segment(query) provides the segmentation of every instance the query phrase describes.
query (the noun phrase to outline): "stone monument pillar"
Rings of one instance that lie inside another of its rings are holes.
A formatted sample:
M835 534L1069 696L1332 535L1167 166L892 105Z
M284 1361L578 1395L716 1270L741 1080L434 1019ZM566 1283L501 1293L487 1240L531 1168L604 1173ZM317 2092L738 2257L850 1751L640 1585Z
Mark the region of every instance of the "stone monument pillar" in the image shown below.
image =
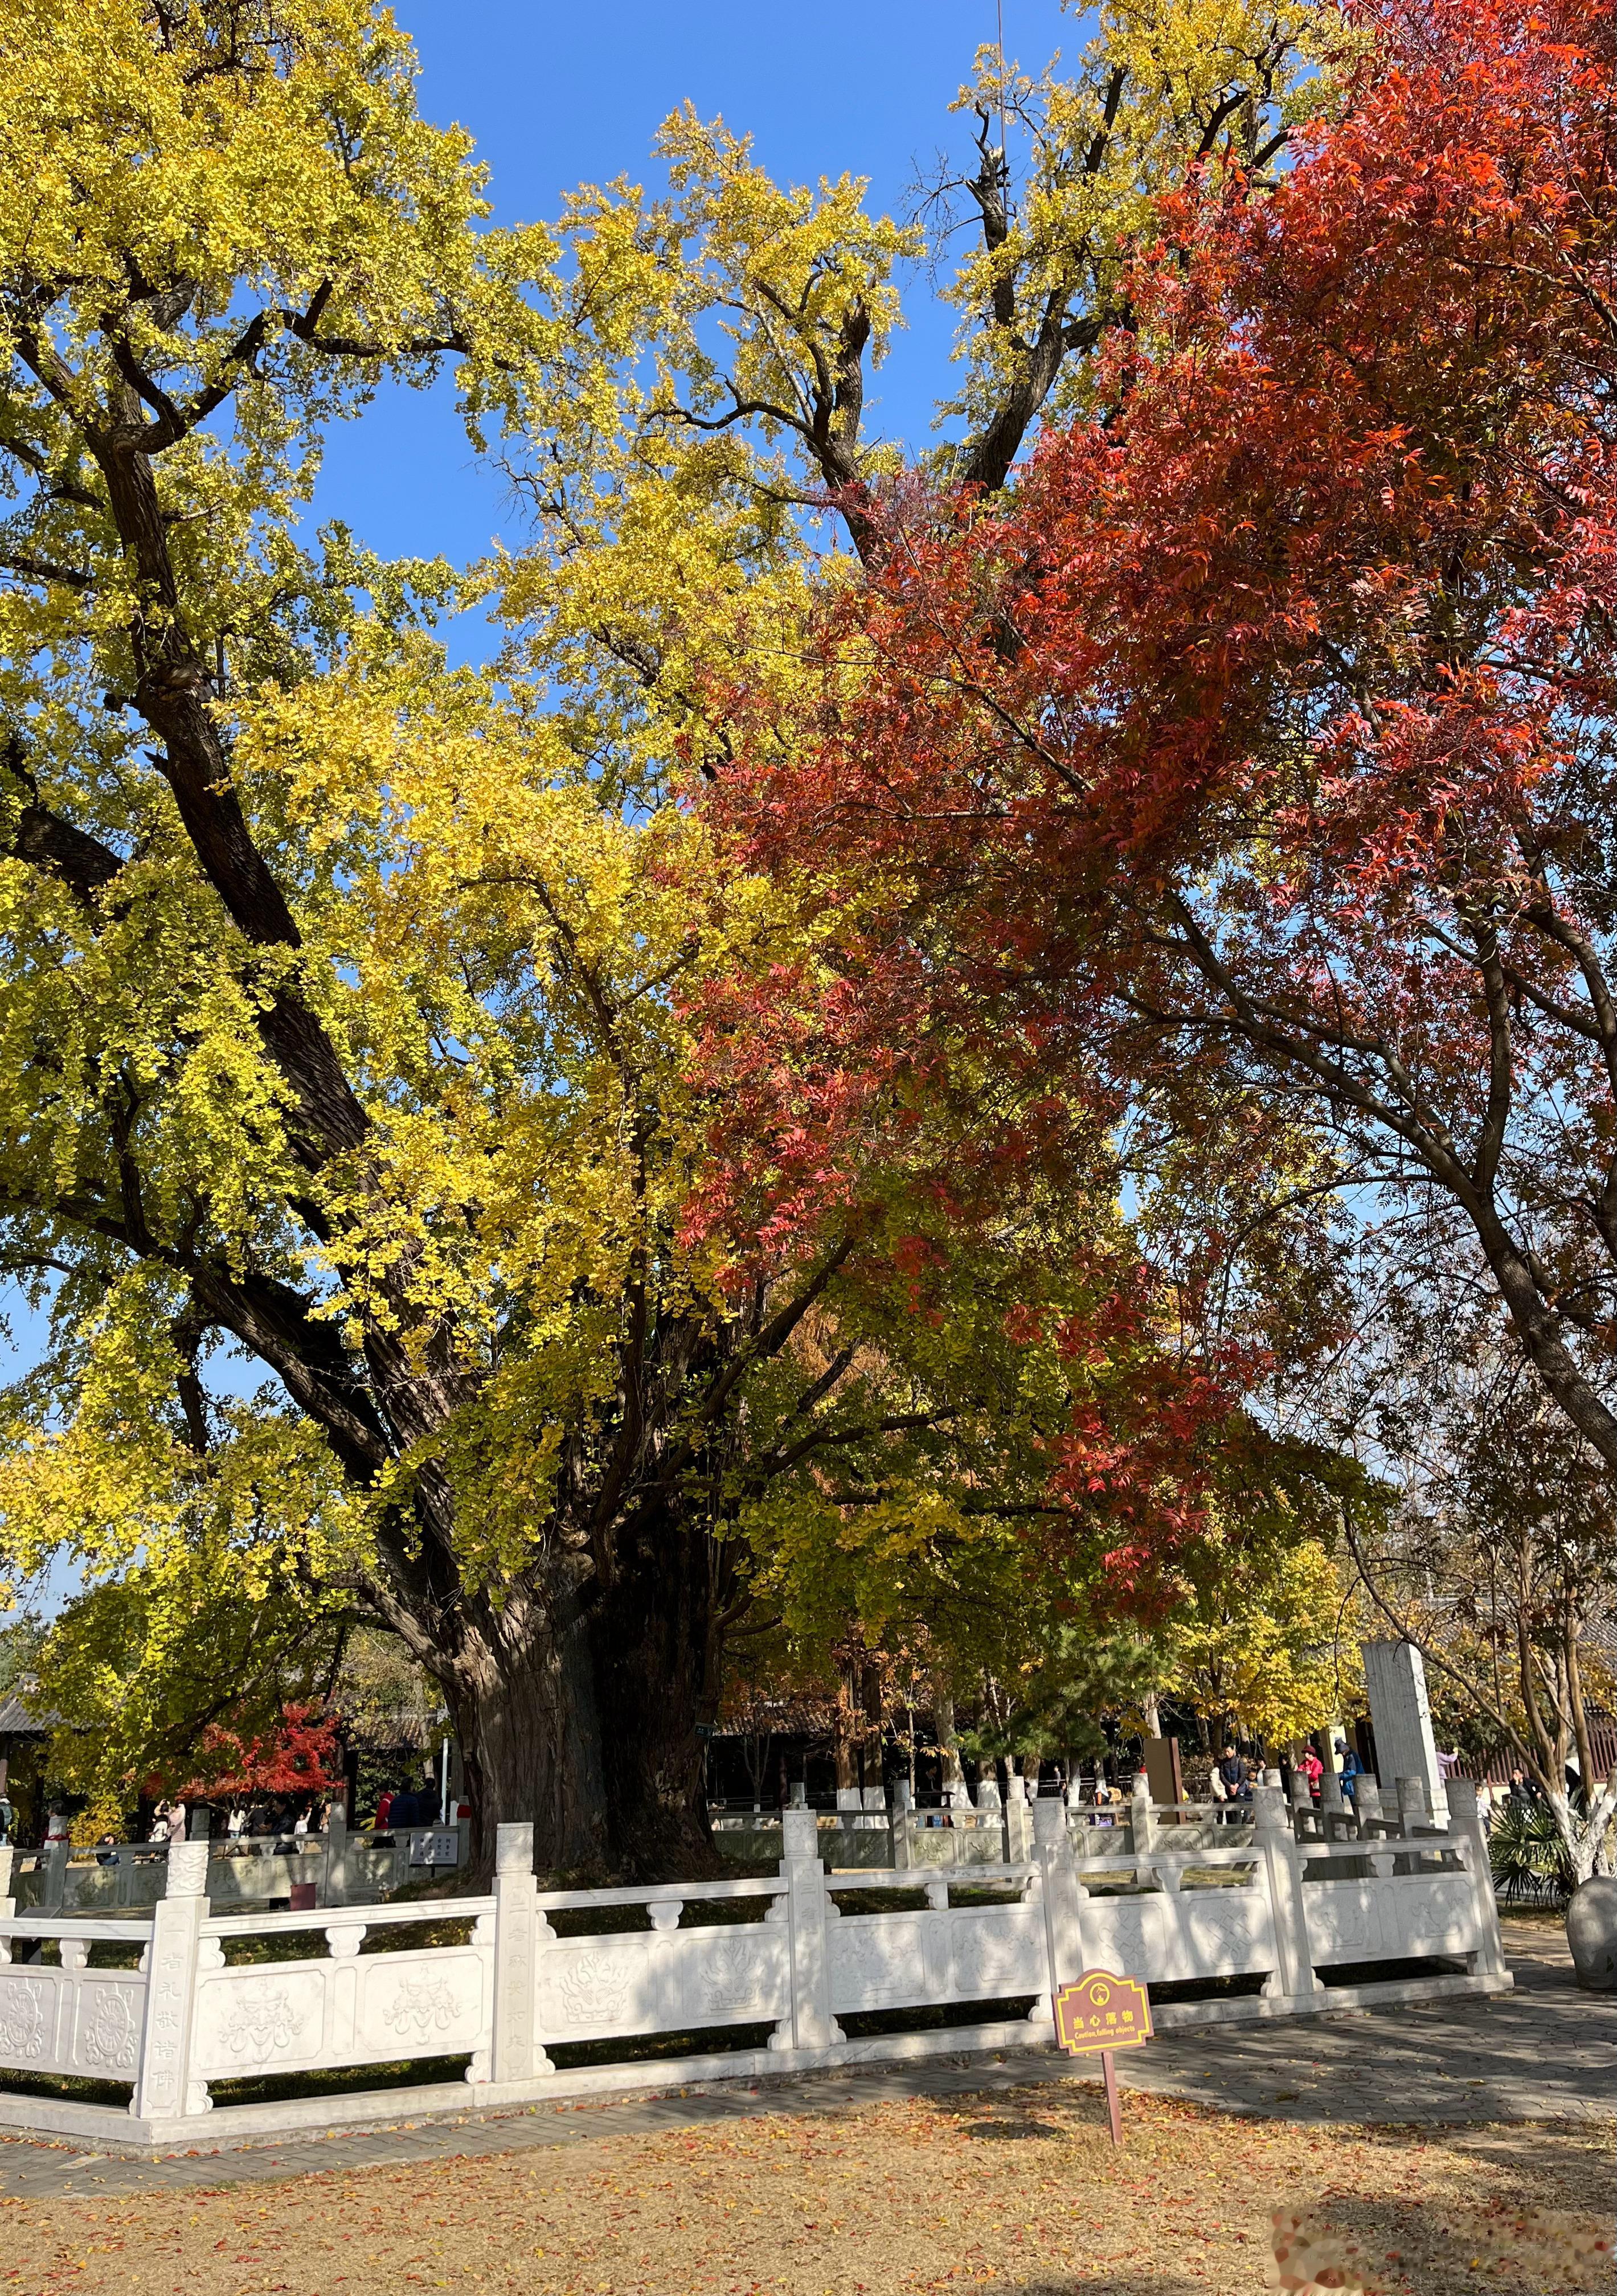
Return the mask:
M1446 1823L1447 1802L1432 1730L1422 1657L1415 1644L1388 1640L1367 1642L1360 1646L1375 1739L1377 1771L1384 1800L1391 1782L1407 1779L1419 1782L1436 1825Z

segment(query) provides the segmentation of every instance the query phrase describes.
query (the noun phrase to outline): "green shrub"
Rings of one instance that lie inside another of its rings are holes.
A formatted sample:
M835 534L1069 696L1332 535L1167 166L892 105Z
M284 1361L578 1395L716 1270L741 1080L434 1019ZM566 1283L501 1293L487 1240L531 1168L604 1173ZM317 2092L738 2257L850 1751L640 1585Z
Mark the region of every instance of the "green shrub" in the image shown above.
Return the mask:
M1559 1906L1570 1897L1574 1881L1570 1857L1547 1802L1507 1802L1494 1817L1490 1838L1490 1853L1496 1893L1502 1902Z

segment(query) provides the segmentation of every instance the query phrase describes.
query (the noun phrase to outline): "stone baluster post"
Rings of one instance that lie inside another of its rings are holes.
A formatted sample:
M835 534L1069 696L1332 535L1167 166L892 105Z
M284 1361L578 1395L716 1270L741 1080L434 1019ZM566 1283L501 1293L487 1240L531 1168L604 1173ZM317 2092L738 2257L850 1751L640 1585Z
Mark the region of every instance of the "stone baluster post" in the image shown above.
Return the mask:
M8 1841L0 1846L0 1919L10 1919L15 1915L15 1898L12 1892L12 1875L14 1850ZM0 1940L0 1958L10 1960L10 1940Z
M1428 1823L1427 1798L1424 1783L1419 1778L1399 1777L1396 1782L1399 1822L1400 1833L1410 1835Z
M1048 1972L1051 1996L1083 1975L1087 1964L1082 1914L1088 1893L1080 1882L1068 1833L1066 1811L1059 1797L1040 1797L1032 1805L1036 1858L1040 1873L1040 1895L1044 1915Z
M890 1820L892 1863L895 1869L908 1870L914 1864L914 1831L915 1822L911 1788L907 1779L895 1780L892 1793L892 1804Z
M1473 1782L1456 1777L1449 1780L1447 1792L1451 1842L1467 1868L1475 1894L1479 1933L1482 1941L1474 1959L1476 1975L1503 1975L1506 1967L1487 1836L1478 1808L1477 1789Z
M65 1835L47 1839L40 1853L41 1891L40 1910L46 1913L61 1913L63 1909L69 1844Z
M812 1810L788 1808L782 1813L783 1854L780 1869L785 1886L791 1968L791 2012L774 2035L771 2046L800 2050L822 2050L846 2038L831 2012L826 1879L819 1851L817 1816Z
M1372 1825L1383 1820L1383 1811L1379 1784L1374 1775L1367 1771L1361 1774L1355 1782L1354 1803L1361 1839L1366 1836Z
M1142 1771L1135 1777L1131 1804L1131 1847L1135 1854L1141 1857L1148 1856L1156 1845L1156 1820L1146 1775Z
M349 1901L348 1853L349 1841L347 1813L341 1801L332 1801L328 1809L319 1893L316 1903L327 1907L341 1906Z
M1311 1959L1302 1877L1302 1856L1291 1831L1284 1799L1278 1786L1266 1785L1254 1789L1254 1845L1260 1854L1268 1893L1276 1939L1277 1992L1291 2000L1304 2000L1320 1990Z
M1316 1813L1307 1778L1300 1769L1293 1769L1290 1792L1291 1799L1292 1825L1294 1837L1301 1842L1313 1838L1316 1833Z
M206 1891L209 1848L207 1841L171 1842L167 1857L167 1891L154 1905L146 1974L146 2016L132 2111L143 2120L164 2120L209 2110L206 2084L191 2080L190 2069L201 1927L208 1912Z
M1033 1852L1032 1808L1028 1796L1025 1778L1013 1769L1010 1775L1010 1792L1005 1812L1006 1863L1020 1866L1031 1862Z
M551 1933L537 1906L538 1887L534 1869L534 1829L531 1824L501 1824L497 1827L494 1933L493 2023L488 2077L497 2083L519 2082L552 2070L552 2062L536 2039L537 1955Z

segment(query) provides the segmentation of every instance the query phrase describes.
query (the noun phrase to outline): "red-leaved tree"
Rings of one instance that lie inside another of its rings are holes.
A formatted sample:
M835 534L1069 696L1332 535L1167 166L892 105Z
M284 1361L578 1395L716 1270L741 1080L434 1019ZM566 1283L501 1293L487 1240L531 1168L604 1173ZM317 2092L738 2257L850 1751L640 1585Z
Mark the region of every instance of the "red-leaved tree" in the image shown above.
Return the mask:
M1315 127L1272 193L1210 180L1160 208L1091 414L1047 435L1007 503L895 502L884 553L826 602L817 701L783 742L776 705L726 695L736 757L714 809L751 859L796 875L839 925L824 941L829 1028L813 1106L798 1109L797 1168L816 1173L835 1154L839 1046L931 1043L963 1027L1036 1113L1038 1077L1096 1110L1213 1153L1221 1127L1299 1119L1333 1143L1337 1177L1418 1218L1438 1275L1490 1286L1547 1392L1608 1464L1617 1468L1617 128L1613 0L1372 0L1355 12L1361 53L1334 117ZM767 1098L767 1046L754 1049L756 1098Z

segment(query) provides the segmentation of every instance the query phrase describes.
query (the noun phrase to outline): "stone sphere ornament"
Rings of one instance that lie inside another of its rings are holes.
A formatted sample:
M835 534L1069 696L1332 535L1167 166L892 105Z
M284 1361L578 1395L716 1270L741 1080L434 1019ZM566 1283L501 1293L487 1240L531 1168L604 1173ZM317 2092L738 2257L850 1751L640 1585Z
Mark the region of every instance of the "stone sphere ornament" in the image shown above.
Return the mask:
M1582 1882L1573 1892L1566 1915L1567 1933L1579 1985L1595 1991L1617 1992L1617 1877L1597 1876Z

